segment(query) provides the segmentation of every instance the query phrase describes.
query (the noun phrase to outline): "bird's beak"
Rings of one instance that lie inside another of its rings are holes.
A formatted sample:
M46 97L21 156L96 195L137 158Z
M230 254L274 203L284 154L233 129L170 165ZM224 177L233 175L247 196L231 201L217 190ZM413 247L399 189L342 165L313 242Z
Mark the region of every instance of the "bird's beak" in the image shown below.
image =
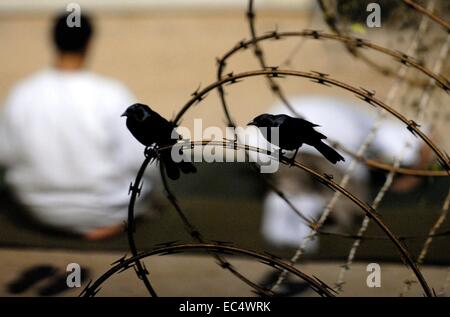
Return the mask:
M247 126L249 125L253 125L256 126L256 124L253 120L249 122L248 121Z
M127 111L126 111L120 116L123 117L127 117L128 113L127 115Z

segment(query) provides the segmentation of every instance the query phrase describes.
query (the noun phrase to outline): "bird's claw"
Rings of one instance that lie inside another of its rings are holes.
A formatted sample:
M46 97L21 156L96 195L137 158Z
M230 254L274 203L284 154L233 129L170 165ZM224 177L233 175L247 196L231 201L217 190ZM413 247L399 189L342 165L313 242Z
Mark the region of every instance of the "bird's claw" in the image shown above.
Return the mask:
M144 151L145 158L146 157L155 158L159 158L159 152L157 151L157 147L154 145L150 145L152 146L147 146Z

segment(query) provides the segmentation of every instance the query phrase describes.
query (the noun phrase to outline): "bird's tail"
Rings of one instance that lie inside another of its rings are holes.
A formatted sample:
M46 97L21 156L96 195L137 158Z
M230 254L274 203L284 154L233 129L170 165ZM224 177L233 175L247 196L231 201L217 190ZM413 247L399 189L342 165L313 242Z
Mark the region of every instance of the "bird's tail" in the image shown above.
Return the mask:
M170 153L170 151L165 151L168 153L163 153L161 158L165 166L166 172L168 177L173 180L177 180L180 176L180 170L184 173L186 174L191 173L196 173L197 171L194 165L190 162L186 162L182 161L178 163L172 160Z
M328 145L320 140L320 141L315 144L314 147L328 160L332 163L335 164L339 161L345 161L344 157L341 156L338 152Z

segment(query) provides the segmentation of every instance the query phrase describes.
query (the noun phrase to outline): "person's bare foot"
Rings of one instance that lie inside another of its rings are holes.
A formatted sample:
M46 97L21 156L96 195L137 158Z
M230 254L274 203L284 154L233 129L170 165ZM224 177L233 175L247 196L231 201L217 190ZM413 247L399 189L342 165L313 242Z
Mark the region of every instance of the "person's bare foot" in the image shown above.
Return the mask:
M107 239L115 236L121 233L123 233L124 229L124 224L119 224L107 227L103 227L95 229L89 232L84 235L84 239L92 241Z

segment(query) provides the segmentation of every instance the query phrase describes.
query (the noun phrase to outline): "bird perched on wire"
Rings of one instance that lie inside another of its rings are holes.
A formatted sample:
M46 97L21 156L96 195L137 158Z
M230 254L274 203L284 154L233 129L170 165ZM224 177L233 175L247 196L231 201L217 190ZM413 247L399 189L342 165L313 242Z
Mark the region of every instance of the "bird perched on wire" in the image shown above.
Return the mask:
M283 150L296 151L292 159L294 159L300 147L304 144L312 146L318 150L327 160L334 164L335 164L339 161L346 161L343 157L331 147L322 141L323 139L327 139L327 137L314 129L317 125L304 119L298 118L294 118L284 114L277 115L265 114L261 114L246 125L253 125L259 128L265 138L271 143L279 147ZM272 139L271 128L278 128L278 140Z
M158 147L171 146L175 144L177 140L181 138L179 134L174 130L176 126L171 122L167 120L146 105L137 103L128 107L126 111L121 115L127 117L126 123L127 127L132 134L139 142L148 147L155 145ZM184 173L195 173L197 168L190 162L180 161L182 162L174 162L171 156L171 149L160 152L159 158L165 166L167 174L170 179L175 180L180 177L180 170Z

